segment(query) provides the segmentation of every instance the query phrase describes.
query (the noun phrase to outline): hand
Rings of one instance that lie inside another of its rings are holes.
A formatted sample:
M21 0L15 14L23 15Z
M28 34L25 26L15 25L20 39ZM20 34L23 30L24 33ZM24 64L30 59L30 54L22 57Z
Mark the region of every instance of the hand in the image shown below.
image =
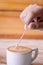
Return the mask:
M43 20L43 7L36 4L32 5L30 5L24 9L22 13L20 15L21 20L27 25L28 25L29 28L32 28L32 24L36 25L36 28L38 28L38 23L42 18ZM34 27L34 26L33 25L33 27Z

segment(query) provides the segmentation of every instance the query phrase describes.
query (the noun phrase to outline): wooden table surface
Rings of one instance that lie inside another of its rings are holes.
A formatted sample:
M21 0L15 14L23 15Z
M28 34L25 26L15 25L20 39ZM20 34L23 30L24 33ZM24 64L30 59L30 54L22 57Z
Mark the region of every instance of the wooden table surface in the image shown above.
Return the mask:
M31 48L38 48L39 52L38 51L38 56L37 57L32 64L33 65L43 65L43 40L29 40L23 39L20 44L21 45L27 46ZM6 62L6 60L5 56L6 58L6 52L5 54L6 48L10 47L8 46L12 46L17 45L15 44L19 41L16 39L0 39L0 65L3 63L4 65Z

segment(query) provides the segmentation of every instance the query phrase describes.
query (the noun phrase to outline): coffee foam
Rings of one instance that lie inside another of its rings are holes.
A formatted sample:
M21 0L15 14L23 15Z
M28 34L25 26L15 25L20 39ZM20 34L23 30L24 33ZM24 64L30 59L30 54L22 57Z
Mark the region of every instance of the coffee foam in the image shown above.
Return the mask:
M23 46L19 46L15 47L17 46L11 46L13 47L9 47L8 50L14 52L30 52L32 50L30 48Z

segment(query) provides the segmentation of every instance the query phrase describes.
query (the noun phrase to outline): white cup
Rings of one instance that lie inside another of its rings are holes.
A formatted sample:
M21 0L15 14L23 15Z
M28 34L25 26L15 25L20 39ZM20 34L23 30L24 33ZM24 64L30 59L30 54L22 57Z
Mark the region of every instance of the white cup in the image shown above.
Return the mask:
M19 53L21 52L15 52L9 51L7 48L7 53L6 57L7 61L7 65L31 65L32 61L37 57L38 53L38 49L36 48L37 49L33 49L29 52L25 52L27 53L23 52ZM33 50L35 53L33 57L32 58L32 54Z

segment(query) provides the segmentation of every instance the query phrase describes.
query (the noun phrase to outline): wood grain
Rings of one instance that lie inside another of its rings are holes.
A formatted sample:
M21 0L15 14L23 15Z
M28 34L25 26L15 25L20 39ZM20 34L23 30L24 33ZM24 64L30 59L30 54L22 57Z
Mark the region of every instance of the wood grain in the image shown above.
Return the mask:
M20 20L19 16L21 12L14 12L16 11L10 12L5 11L7 12L2 12L1 10L0 15L0 38L20 38L20 37L22 34L24 30L24 25L22 21ZM34 39L43 39L43 31L35 29L36 30L30 30L26 31L26 33L23 38L29 39L27 38Z
M0 0L0 10L23 10L24 8L30 4L38 4L42 6L43 6L43 0Z
M36 3L42 6L43 6L43 0L0 0L0 38L20 38L20 37L22 34L24 30L24 25L21 21L19 17L19 16L21 12L16 12L14 11L19 11L24 9L24 8L30 4L35 4ZM28 39L43 39L43 31L37 30L28 30L24 36L23 38Z

